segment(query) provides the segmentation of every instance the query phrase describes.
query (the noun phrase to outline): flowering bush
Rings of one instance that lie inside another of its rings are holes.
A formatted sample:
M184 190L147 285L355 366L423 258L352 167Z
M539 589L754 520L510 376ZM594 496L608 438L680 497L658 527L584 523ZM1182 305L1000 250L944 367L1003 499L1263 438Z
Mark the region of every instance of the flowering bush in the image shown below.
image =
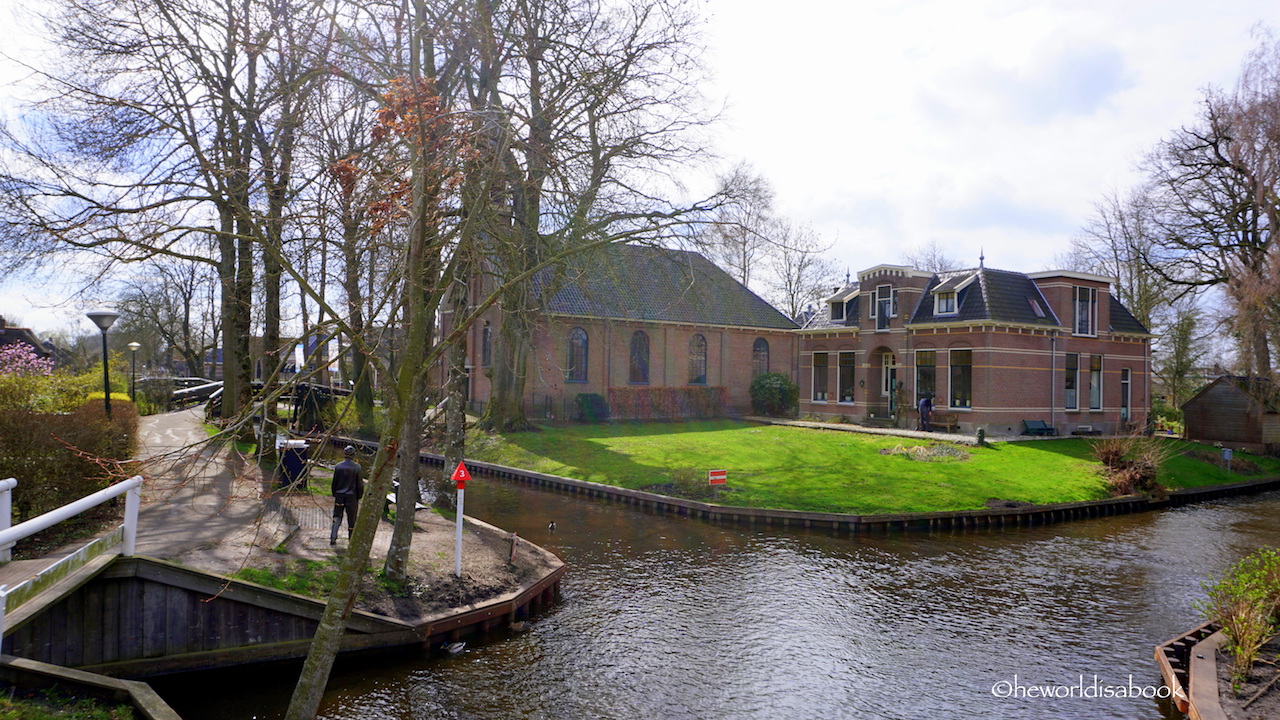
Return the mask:
M5 375L25 377L36 376L50 376L53 371L53 358L44 358L37 354L33 348L24 342L8 344L0 348L0 375Z

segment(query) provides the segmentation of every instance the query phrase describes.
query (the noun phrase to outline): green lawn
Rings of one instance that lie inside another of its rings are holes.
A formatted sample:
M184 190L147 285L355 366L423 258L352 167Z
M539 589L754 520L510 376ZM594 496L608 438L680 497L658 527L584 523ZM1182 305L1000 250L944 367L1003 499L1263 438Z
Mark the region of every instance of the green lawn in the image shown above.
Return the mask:
M1041 504L1106 498L1105 485L1086 439L1045 440L996 444L983 448L957 446L970 457L964 460L917 461L904 453L885 455L880 450L937 444L927 441L855 433L760 425L723 420L679 423L628 423L566 426L504 436L472 435L467 455L480 460L634 489L670 482L674 471L690 468L701 474L710 469L728 469L730 491L721 496L722 504L861 514L973 509L983 507L989 498ZM1171 461L1162 482L1169 488L1210 485L1250 478L1234 473L1231 478L1208 463L1180 456ZM1249 456L1266 474L1280 473L1280 461Z

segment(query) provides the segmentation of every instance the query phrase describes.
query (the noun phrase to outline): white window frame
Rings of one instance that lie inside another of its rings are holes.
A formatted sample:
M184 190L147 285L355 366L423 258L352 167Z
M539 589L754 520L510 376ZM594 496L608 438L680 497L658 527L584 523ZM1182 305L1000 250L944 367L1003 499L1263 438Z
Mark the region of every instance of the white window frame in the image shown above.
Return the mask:
M1073 291L1072 306L1073 334L1078 336L1097 337L1098 333L1098 288L1083 286L1074 286ZM1082 293L1086 295L1089 306L1087 315L1090 326L1086 331L1081 332L1079 307Z
M935 316L948 316L958 314L958 292L954 291L946 291L948 292L935 293L934 298L935 303L934 312ZM948 296L951 301L951 309L947 310L943 309L943 299Z
M1078 411L1080 408L1079 398L1080 392L1080 366L1080 353L1064 353L1064 409L1068 411ZM1072 371L1068 366L1067 358L1074 357L1075 361L1074 374L1075 372L1074 387L1069 390L1075 394L1073 396L1068 395L1068 388L1066 388L1066 379Z
M829 318L834 321L837 320L845 320L845 305L843 301L838 301L830 303L829 314ZM837 308L839 308L839 315L837 315Z
M1105 406L1104 388L1105 366L1105 356L1100 354L1089 354L1090 365L1089 374L1089 410L1095 412L1104 410ZM1093 371L1092 366L1095 356L1098 360L1098 364L1096 390L1097 405L1094 404L1095 393Z
M831 353L825 352L814 352L812 356L811 365L811 401L817 403L827 403L830 392L829 389L830 370L829 357ZM816 360L818 356L822 356L824 360L825 378L823 393L821 398L818 397L817 381L817 365Z

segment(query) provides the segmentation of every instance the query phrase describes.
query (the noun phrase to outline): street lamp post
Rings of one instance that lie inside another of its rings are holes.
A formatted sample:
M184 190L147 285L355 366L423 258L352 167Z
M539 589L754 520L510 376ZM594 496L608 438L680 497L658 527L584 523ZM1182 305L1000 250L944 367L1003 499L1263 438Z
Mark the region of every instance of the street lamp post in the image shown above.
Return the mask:
M107 342L107 333L112 324L119 318L119 313L105 309L86 312L86 316L90 318L101 331L102 336L104 392L104 406L106 417L111 418L109 370L109 360Z
M131 350L132 356L131 363L130 399L136 404L136 355L142 344L135 341L130 343L126 346Z

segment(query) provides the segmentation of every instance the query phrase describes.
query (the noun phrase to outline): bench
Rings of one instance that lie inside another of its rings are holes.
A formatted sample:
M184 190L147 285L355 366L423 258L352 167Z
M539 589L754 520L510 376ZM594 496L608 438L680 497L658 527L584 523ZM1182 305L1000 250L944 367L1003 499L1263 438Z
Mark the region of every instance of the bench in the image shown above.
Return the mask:
M945 427L949 433L954 433L958 427L958 415L954 413L948 413L935 411L931 414L930 421L931 429L935 429L941 427ZM912 409L908 411L908 417L914 421L909 429L915 429L919 427L919 414L917 409Z
M1047 425L1044 421L1038 420L1023 420L1025 428L1023 435L1038 436L1057 436L1056 428Z
M930 419L931 427L945 427L949 433L954 433L958 427L958 415L954 413L945 413L933 412Z

